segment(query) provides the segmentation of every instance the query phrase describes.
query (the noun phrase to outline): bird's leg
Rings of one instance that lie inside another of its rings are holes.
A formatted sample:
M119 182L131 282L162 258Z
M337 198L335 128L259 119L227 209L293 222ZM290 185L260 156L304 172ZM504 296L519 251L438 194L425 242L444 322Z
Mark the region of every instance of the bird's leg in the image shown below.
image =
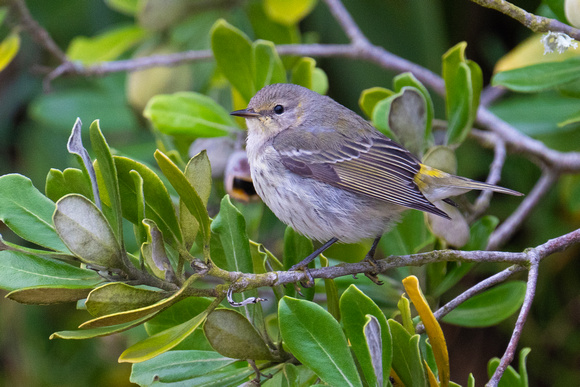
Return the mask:
M306 269L307 265L313 260L320 254L330 247L333 244L338 241L338 238L334 237L325 243L311 254L297 264L293 265L289 270L291 271L295 271L299 270Z
M370 263L373 267L377 267L377 262L374 258L375 253L379 242L383 234L379 234L374 240L371 247L369 251L366 255L364 259L364 261L366 261ZM377 276L377 272L373 272L369 273L365 273L365 275L375 283L378 285L382 285L384 281L380 281Z
M374 258L375 253L379 242L383 234L379 234L374 240L370 249L366 255L364 259L368 261L375 266L377 262Z

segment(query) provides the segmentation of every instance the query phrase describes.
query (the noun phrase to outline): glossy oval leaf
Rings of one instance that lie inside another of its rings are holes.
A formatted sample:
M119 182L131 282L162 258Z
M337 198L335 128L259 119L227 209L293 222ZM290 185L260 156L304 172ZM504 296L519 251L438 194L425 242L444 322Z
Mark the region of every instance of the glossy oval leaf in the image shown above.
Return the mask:
M88 198L92 198L93 193L88 176L83 173L80 169L74 168L68 168L63 171L56 169L51 169L47 175L45 188L46 196L53 201L57 201L64 196L68 194L75 193L79 194Z
M377 374L373 366L372 356L368 349L364 328L367 323L367 316L372 316L377 319L380 326L380 336L382 359L382 374L386 376L390 373L393 352L391 335L387 320L384 314L371 298L366 295L354 285L350 285L340 298L340 308L342 319L341 323L367 381L371 385L375 385Z
M285 344L297 359L316 373L325 383L335 386L363 386L348 346L347 341L338 322L320 306L312 302L285 297L279 303L278 315L281 334Z
M100 171L104 183L98 191L102 192L106 191L108 196L111 209L109 222L117 239L123 247L122 220L123 220L117 172L109 146L104 137L99 125L99 120L96 120L91 123L89 131L92 148L96 156Z
M422 94L425 99L426 105L426 122L425 141L425 145L428 146L432 143L432 138L431 134L432 122L434 115L434 109L433 102L427 89L412 73L408 72L397 75L393 80L394 90L399 93L404 87L412 87L418 90Z
M179 92L172 94L156 95L149 101L143 113L146 118L151 121L156 128L163 133L174 136L201 137L220 137L236 130L237 126L227 111L210 97L194 92Z
M155 303L143 306L139 308L135 309L126 310L104 315L91 320L89 320L80 325L81 328L96 328L104 326L116 325L143 318L145 316L153 317L158 313L174 304L183 298L182 294L194 281L198 279L198 275L192 275L183 285L181 289L174 293L170 296L166 297Z
M0 177L0 220L21 238L37 244L46 248L61 252L68 252L67 248L61 240L53 227L52 216L55 210L55 203L43 195L33 186L31 181L27 177L16 174L8 174Z
M6 295L7 298L20 303L27 304L44 305L57 303L74 302L85 298L93 288L85 285L72 285L66 286L60 285L43 286L20 289L13 291Z
M61 331L53 333L50 337L51 340L55 338L77 340L88 339L96 337L108 336L109 335L127 330L139 325L151 318L152 316L148 315L139 319L121 324L90 329L86 329L66 331Z
M120 362L137 363L151 359L160 354L169 350L177 345L185 339L197 328L204 322L207 316L207 311L206 311L179 325L161 332L135 344L125 350L120 356L118 360Z
M525 296L526 287L526 283L522 281L511 281L497 286L473 297L461 304L442 319L445 323L469 327L485 327L494 325L502 321L510 316L518 310L522 304Z
M420 158L425 147L425 139L427 128L427 111L425 98L421 92L415 88L407 86L403 88L400 92L389 98L391 103L388 112L388 126L391 132L395 134L400 143L415 155Z
M184 174L188 181L194 188L199 195L203 204L207 206L212 184L212 168L206 150L203 150L190 159L185 169ZM195 238L199 230L199 224L193 215L191 215L184 202L180 198L180 214L179 221L182 231L186 248L189 249L195 241Z
M108 268L122 268L122 253L118 242L114 235L112 230L102 213L94 204L85 197L75 194L70 194L60 199L57 203L53 219L56 231L72 253L84 262Z
M298 59L291 71L291 83L297 84L310 89L322 95L326 94L328 87L328 81L324 72L320 69L316 67L316 60L309 57L305 57Z
M402 325L395 321L390 319L388 322L391 332L393 341L393 357L392 368L405 386L426 386L427 381L426 379L423 362L420 352L419 345L420 335L411 335Z
M446 112L448 124L447 140L447 144L457 144L463 142L471 129L479 105L479 101L481 90L483 83L481 70L477 64L471 61L465 59L466 42L460 42L446 52L443 56L442 74L445 81L446 95Z
M204 243L204 249L209 245L210 231L209 229L210 225L209 215L205 206L195 189L189 182L184 174L171 159L158 150L155 153L155 158L159 166L163 173L168 179L177 192L189 211L196 219L200 225L201 236Z
M205 375L238 361L235 359L224 357L213 351L198 351L176 350L164 353L154 358L134 365L131 374L130 381L141 386L149 386L155 383L173 383L183 381L187 381L195 385L196 381L192 379Z
M156 290L141 288L118 282L119 283L109 283L93 290L88 297L85 303L88 312L94 316L101 316L136 309L153 304L167 297L166 293Z
M373 87L362 91L358 102L359 106L368 118L372 118L374 109L378 102L389 97L394 94L394 92L385 88L379 87Z
M286 74L284 66L272 42L264 40L258 40L252 44L252 62L255 80L254 82L257 90L259 90L265 86L277 83L286 83Z
M221 18L213 26L211 32L211 45L215 60L219 69L241 95L247 103L257 91L254 82L254 72L252 66L252 44L248 37L240 30L231 25Z
M42 257L21 252L11 251L0 251L0 288L10 291L18 289L38 287L40 286L69 287L93 287L103 280L95 271L80 268L48 257Z
M210 344L216 351L224 356L237 359L268 360L273 360L274 358L264 341L256 330L248 320L238 312L228 309L217 309L208 315L207 319L204 325L204 332Z
M564 61L558 62L539 63L529 66L501 72L493 76L492 81L492 86L501 86L514 91L523 92L536 92L567 84L580 78L580 57L574 57Z
M154 171L144 164L128 158L116 156L114 158L118 177L122 208L124 217L132 223L137 224L139 217L139 201L137 197L139 193L130 171L135 170L140 175L143 180L143 195L145 198L145 217L152 219L162 232L167 242L175 247L182 242L182 236L177 217L176 212L167 189L162 181Z

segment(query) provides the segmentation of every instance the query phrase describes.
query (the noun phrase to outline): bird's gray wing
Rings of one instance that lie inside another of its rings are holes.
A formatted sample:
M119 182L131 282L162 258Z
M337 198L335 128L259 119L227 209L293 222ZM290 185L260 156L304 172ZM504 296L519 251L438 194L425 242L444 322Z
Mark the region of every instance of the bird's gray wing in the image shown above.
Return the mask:
M395 142L373 130L369 132L350 132L346 135L333 130L326 130L322 128L312 128L308 131L301 131L290 129L280 132L273 140L273 146L279 154L285 167L299 175L313 178L343 189L387 202L431 213L448 218L447 214L433 205L421 192L414 179L421 167L420 163L411 153Z

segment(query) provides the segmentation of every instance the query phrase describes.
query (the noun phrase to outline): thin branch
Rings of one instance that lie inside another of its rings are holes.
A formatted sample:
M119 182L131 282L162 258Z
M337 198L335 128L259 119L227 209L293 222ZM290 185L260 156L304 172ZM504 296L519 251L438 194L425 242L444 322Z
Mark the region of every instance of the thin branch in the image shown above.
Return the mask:
M32 16L26 5L24 0L10 0L12 8L18 16L21 22L22 27L29 32L29 33L34 40L62 62L67 62L68 60L66 55L54 41L50 35Z
M504 281L513 275L526 269L523 265L514 265L476 284L459 295L434 312L434 315L438 321L458 306L475 295L487 289ZM416 326L416 332L420 334L424 332L424 325L421 323Z
M535 294L538 276L538 272L540 259L537 254L532 253L531 264L529 272L525 297L507 348L501 359L499 364L492 377L486 385L488 387L494 387L498 386L500 379L507 368L514 358L518 343L522 333L524 325L527 319Z
M544 32L555 31L565 33L575 39L580 41L580 30L570 26L557 20L536 15L526 11L505 0L470 0L473 2L483 7L493 9L498 11L518 21L529 29L535 32Z
M324 0L330 11L348 37L351 42L355 45L366 45L370 44L368 40L352 17L348 12L340 0Z
M494 250L498 248L511 238L529 214L542 198L553 186L559 175L552 171L546 169L532 190L525 198L520 205L491 235L488 242L487 249Z
M481 132L480 137L486 137L487 141L493 142L494 152L494 158L490 166L490 170L486 182L489 184L497 184L500 180L502 171L506 156L506 151L505 142L491 132ZM481 192L479 196L473 205L471 214L469 215L468 222L472 222L473 220L477 219L486 211L489 206L493 193L491 190L486 190Z

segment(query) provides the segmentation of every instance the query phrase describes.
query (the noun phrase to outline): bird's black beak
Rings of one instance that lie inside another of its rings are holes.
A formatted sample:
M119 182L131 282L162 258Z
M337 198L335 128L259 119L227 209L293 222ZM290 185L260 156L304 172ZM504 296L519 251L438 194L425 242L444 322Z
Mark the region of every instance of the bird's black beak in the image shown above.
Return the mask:
M248 109L237 110L230 113L230 115L232 115L247 118L258 117L261 115L250 108L246 108Z

